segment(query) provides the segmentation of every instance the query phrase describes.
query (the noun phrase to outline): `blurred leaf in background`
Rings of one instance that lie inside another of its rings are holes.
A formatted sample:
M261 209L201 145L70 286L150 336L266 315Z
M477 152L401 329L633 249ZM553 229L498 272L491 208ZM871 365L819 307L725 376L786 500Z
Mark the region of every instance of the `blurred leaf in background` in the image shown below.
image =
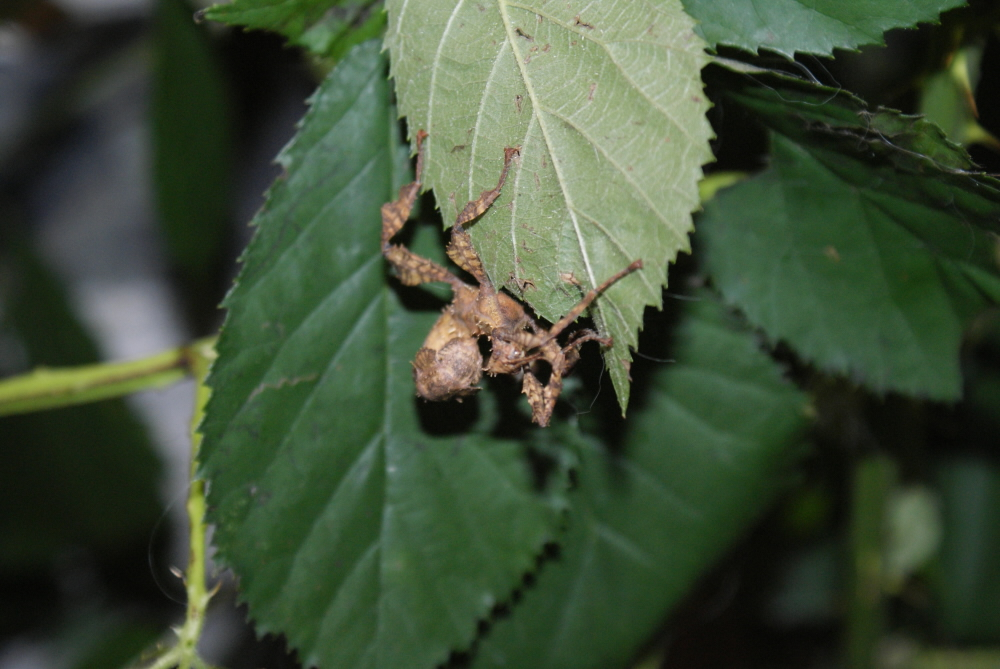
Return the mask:
M971 455L943 457L935 468L936 482L942 502L943 532L939 563L933 574L933 585L938 608L938 626L945 640L950 643L1000 643L1000 518L1000 466L994 452L991 458Z
M161 623L159 615L138 603L160 598L149 567L150 552L159 550L152 531L161 515L159 459L151 448L145 428L136 419L123 400L109 400L94 404L0 419L0 440L6 461L0 473L0 637L32 629L33 624L63 639L60 651L74 655L99 646L120 662L128 659ZM5 245L0 262L0 347L3 351L0 373L7 375L42 364L73 365L98 361L96 348L68 308L59 283L23 244ZM143 607L126 622L79 635L80 625L105 614L98 611L115 603ZM121 646L113 639L124 634Z
M219 294L211 288L216 285L223 247L230 221L232 156L234 115L230 98L229 84L203 26L195 25L193 9L186 0L156 0L154 19L151 115L153 152L153 175L157 209L168 253L182 280L182 294L193 303L194 313L211 312Z
M386 23L386 17L381 0L278 0L262 3L257 0L236 0L210 6L203 14L204 18L250 29L264 29L279 32L287 38L289 43L303 47L313 54L333 64L340 60L353 46L381 35Z
M532 585L489 632L476 651L473 667L518 667L576 669L617 666L655 632L656 627L723 551L740 537L788 484L806 422L808 399L782 377L783 370L761 351L752 333L706 290L684 308L672 353L677 362L654 372L648 394L641 394L618 444L603 444L564 425L561 443L579 451L578 486L570 495L569 530L556 557L543 565Z
M36 566L56 556L60 551L80 547L98 551L113 551L134 541L146 539L162 508L158 499L160 467L145 430L120 399L90 405L2 419L6 465L0 469L0 531L0 567L8 569ZM4 343L19 352L19 372L39 365L58 366L98 362L98 352L67 306L61 287L39 260L23 247L5 254L0 297ZM5 368L6 375L16 370Z

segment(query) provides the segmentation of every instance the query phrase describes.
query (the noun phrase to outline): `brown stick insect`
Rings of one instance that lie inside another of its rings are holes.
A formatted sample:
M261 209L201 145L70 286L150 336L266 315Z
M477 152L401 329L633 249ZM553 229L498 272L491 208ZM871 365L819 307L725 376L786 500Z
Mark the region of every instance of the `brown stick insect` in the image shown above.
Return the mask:
M638 259L585 295L576 306L547 330L537 323L513 297L497 289L487 275L464 227L486 212L499 196L514 157L519 154L519 148L505 148L503 167L497 185L466 204L453 224L447 256L477 281L478 287L470 285L437 263L417 255L403 246L390 243L408 219L421 186L422 146L427 134L422 130L417 133L416 180L400 189L398 199L382 206L382 253L395 268L401 283L410 286L433 282L447 282L452 288L453 300L442 312L413 361L417 396L434 401L463 398L476 392L483 373L522 375L522 392L527 396L534 422L544 427L548 424L563 386L563 378L580 358L579 348L584 342L595 341L608 348L613 342L586 328L573 333L564 347L556 338L585 311L597 297L618 280L643 266ZM481 336L488 337L491 348L486 366L478 344ZM550 367L547 383L543 384L536 375L542 362Z

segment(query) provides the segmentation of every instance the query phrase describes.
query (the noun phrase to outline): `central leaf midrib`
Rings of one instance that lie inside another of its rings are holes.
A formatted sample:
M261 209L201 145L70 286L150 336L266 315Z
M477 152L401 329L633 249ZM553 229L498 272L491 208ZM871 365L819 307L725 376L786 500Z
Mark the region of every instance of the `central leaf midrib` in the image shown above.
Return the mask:
M550 155L559 186L564 198L581 254L588 279L593 287L598 285L597 279L591 264L574 209L575 206L569 192L553 146L547 126L538 112L542 106L537 96L532 82L525 69L523 56L517 47L514 30L512 27L505 0L498 0L498 5L506 34L506 38L510 45L527 94L532 104L533 115L537 120L546 148ZM596 310L601 311L600 305Z

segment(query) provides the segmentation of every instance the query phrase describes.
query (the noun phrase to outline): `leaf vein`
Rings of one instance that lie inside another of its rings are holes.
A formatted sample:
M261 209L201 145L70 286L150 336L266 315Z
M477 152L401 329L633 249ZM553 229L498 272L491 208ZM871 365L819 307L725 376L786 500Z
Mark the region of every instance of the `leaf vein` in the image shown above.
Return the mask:
M431 69L431 78L429 86L427 112L427 132L433 132L434 99L437 88L437 76L441 69L440 63L442 55L448 36L456 17L466 0L458 0L443 30L435 52ZM428 142L424 148L425 154L424 158L428 163L432 162L431 151L432 153L433 142Z
M541 107L532 82L526 71L522 56L518 51L514 38L514 33L507 10L507 0L501 0L499 4L507 38L511 45L512 50L516 55L515 61L517 64L528 95L531 101L534 115L538 118L538 122L544 141L555 171L559 185L569 209L570 217L580 249L586 273L592 285L598 285L596 276L583 239L581 230L573 209L573 201L568 190L566 179L559 162L555 158L552 141L548 130L538 111Z

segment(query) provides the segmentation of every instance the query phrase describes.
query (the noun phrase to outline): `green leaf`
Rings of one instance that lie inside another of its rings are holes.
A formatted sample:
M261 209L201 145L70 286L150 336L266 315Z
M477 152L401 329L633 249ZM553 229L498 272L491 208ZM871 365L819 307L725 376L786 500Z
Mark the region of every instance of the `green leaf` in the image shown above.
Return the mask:
M906 115L894 110L882 108L872 109L861 99L844 90L831 88L771 71L755 70L752 79L741 73L714 67L705 72L708 80L719 88L726 97L752 110L770 128L799 142L827 144L849 154L869 153L903 171L915 173L937 172L937 178L967 190L979 190L974 176L966 173L976 167L962 145L950 141L940 127L920 116Z
M992 458L978 456L953 456L936 464L935 473L942 504L944 534L937 567L931 580L938 614L935 618L950 642L992 644L1000 643L1000 610L996 605L1000 592L1000 468Z
M351 51L320 88L296 138L279 158L287 173L271 189L238 281L227 300L229 313L218 343L219 358L207 382L214 389L204 425L203 473L210 482L208 501L220 558L237 573L259 632L284 632L304 664L334 667L433 667L473 641L479 620L512 591L544 545L556 537L561 523L560 496L538 489L522 441L491 436L498 414L486 393L463 404L426 404L415 397L410 361L438 313L404 311L390 282L380 250L380 205L393 197L401 179L398 127L379 43L369 42ZM427 427L435 410L445 417L445 432Z
M192 8L185 0L157 0L155 19L155 56L151 105L154 181L159 218L171 256L189 283L202 288L210 281L223 238L228 216L232 115L225 81L202 28L194 24Z
M903 3L898 0L682 0L685 8L698 23L697 31L711 46L730 45L755 53L762 48L791 57L797 52L831 55L834 49L853 49L866 44L883 44L883 33L889 29L911 27L920 22L937 22L939 13L965 4L964 0L911 0Z
M1000 141L979 124L974 92L978 84L980 76L980 67L986 44L981 42L964 46L953 53L947 66L927 77L920 89L919 112L941 127L950 138L964 145L978 143L1000 150Z
M144 557L149 535L162 511L157 492L161 466L144 427L121 399L33 414L0 418L0 432L5 460L0 476L0 571L39 567L67 551L81 548L116 556L129 547L137 547ZM99 358L98 349L72 313L60 285L50 271L18 241L12 241L4 234L5 250L0 259L0 341L4 342L0 363L3 373L47 365L69 365L93 362Z
M252 29L264 29L282 33L291 43L305 48L315 55L328 57L337 62L352 47L381 33L385 24L385 15L378 0L234 0L228 3L214 5L203 12L205 18Z
M754 337L707 296L687 309L676 339L676 364L660 369L641 408L633 411L620 449L610 450L591 439L576 439L580 450L579 485L571 497L570 527L557 559L542 566L534 586L528 588L509 616L496 623L477 650L474 667L599 668L624 667L697 578L746 530L786 484L799 434L805 423L806 397L783 379L781 369L759 349Z
M390 0L387 39L399 100L411 131L427 130L424 183L433 188L447 225L466 202L497 183L505 147L520 146L520 158L500 198L470 231L491 279L525 300L543 317L553 322L571 309L584 293L639 258L646 268L613 286L590 311L599 331L615 339L605 358L623 411L627 404L629 366L646 305L660 306L669 264L679 251L689 251L690 212L697 207L700 166L711 158L700 71L706 60L702 43L677 1L577 4L544 0L515 3L504 0L428 0L418 3Z
M868 111L854 99L803 84L768 79L769 88L731 87L726 95L760 113L760 119L777 131L771 168L756 178L721 192L707 207L701 222L708 269L722 294L774 338L785 340L804 358L831 372L848 374L877 391L895 390L945 400L957 399L962 391L958 355L963 326L980 310L1000 297L993 233L999 229L1000 193L997 180L963 170L972 165L963 149L948 142L934 124L886 110Z

